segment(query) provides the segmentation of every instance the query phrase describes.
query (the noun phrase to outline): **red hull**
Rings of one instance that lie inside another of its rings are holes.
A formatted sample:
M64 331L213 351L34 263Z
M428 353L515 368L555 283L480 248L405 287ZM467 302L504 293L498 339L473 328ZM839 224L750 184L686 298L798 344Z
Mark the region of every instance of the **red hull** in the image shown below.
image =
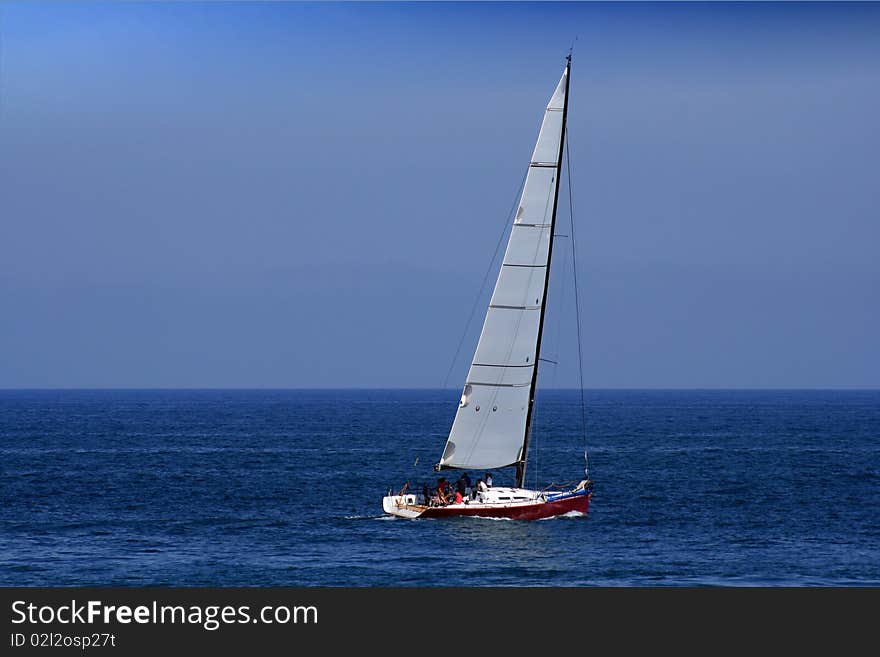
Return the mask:
M418 517L423 518L444 518L462 516L505 518L515 520L533 520L557 516L572 512L587 513L592 493L563 498L559 500L496 508L459 506L449 507L429 507Z

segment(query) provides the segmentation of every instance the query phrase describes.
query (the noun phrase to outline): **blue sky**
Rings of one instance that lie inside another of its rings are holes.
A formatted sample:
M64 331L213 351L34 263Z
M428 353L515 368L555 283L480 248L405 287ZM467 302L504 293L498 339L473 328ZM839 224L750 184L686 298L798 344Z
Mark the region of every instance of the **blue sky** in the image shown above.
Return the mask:
M6 3L0 4L0 387L432 387L461 385L479 332L483 307L472 321L448 380L447 373L534 144L542 112L574 41L569 126L587 387L880 387L880 219L877 208L880 141L880 5L869 3L440 3ZM556 246L544 353L561 361L542 370L543 386L577 386L569 239ZM562 201L559 221L568 222L568 203Z

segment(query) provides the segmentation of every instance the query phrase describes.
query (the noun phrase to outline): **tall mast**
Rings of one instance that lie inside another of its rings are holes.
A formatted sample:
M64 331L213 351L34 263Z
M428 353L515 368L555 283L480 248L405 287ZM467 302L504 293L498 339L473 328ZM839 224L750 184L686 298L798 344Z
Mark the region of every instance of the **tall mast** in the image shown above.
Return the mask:
M548 292L556 218L566 130L571 64L571 52L566 57L565 89L559 150L556 168L556 180L550 229L547 262L544 283L544 302L541 307L534 367L529 392L529 399L524 438L520 459L516 466L516 487L520 488L524 487L527 460L531 429L538 372L540 360L540 354Z

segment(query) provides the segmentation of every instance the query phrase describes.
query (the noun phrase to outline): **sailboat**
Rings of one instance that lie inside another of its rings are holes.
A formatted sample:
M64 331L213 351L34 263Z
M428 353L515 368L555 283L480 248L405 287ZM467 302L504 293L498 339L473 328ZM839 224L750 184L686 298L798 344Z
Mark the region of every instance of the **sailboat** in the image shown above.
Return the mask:
M568 490L534 490L524 487L549 277L567 118L571 57L569 52L562 75L545 110L539 135L531 158L503 260L451 429L435 471L454 469L486 472L508 467L515 467L515 486L486 486L484 481L450 501L444 493L445 476L438 481L438 490L409 491L408 484L383 498L383 511L402 518L438 518L470 516L532 520L588 511L593 488L588 476Z

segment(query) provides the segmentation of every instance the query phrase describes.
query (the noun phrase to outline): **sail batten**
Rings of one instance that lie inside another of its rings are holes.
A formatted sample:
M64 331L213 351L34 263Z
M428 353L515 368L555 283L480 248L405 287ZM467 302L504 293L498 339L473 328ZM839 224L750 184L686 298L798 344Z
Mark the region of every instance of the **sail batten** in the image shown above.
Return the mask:
M456 415L438 468L489 469L524 463L530 413L536 377L553 235L566 110L569 66L565 70L545 110L503 259Z

